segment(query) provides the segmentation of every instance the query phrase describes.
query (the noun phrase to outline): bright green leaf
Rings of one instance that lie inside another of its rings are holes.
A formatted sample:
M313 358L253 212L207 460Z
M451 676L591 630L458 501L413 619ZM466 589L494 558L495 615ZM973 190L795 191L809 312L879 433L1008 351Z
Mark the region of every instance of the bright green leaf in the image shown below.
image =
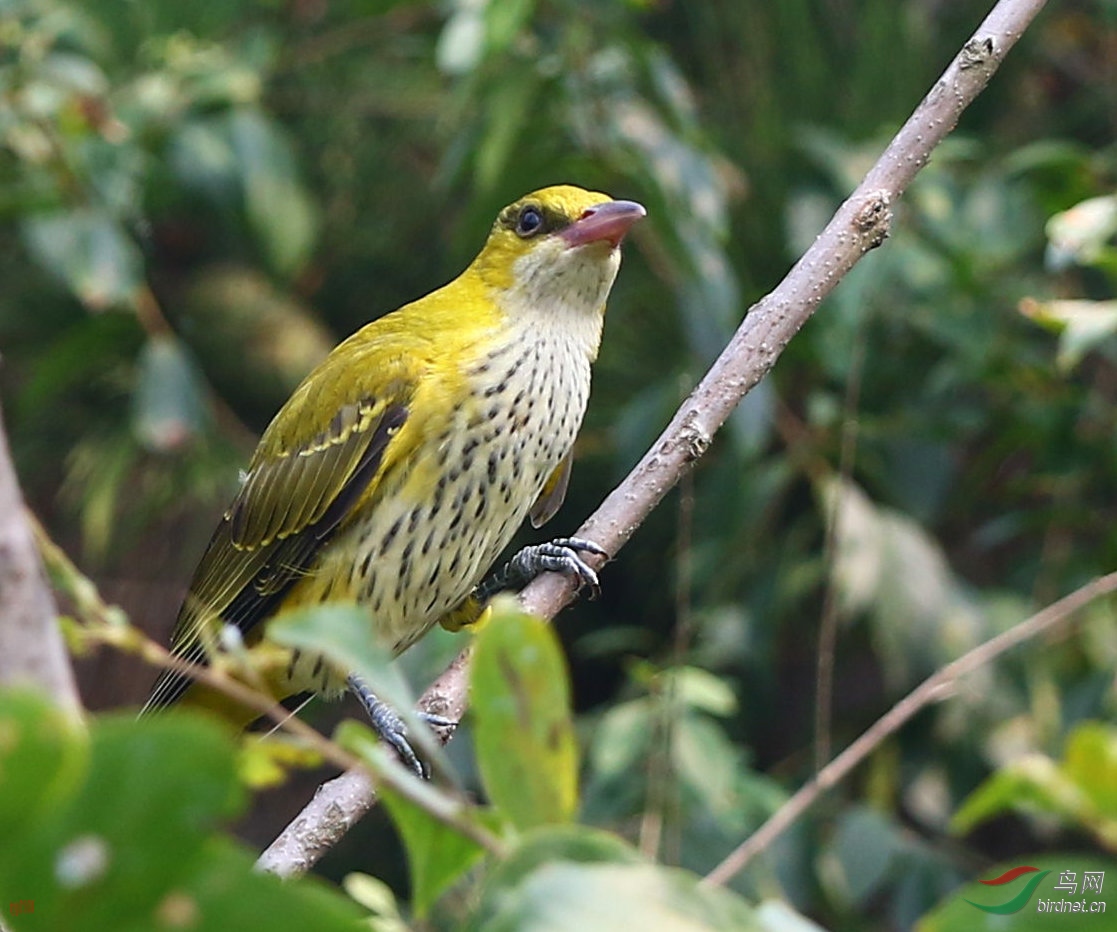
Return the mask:
M955 832L966 833L982 822L1011 810L1033 811L1047 814L1080 812L1085 802L1080 790L1061 773L1055 761L1041 754L1029 754L1016 760L997 771L968 796L951 820L951 827Z
M242 783L254 789L268 788L282 784L291 770L297 768L306 769L321 766L323 756L317 751L309 748L304 744L280 732L275 734L265 735L250 733L243 736L237 759L237 771Z
M571 820L577 807L577 752L570 709L568 680L563 656L557 637L545 622L518 611L512 602L503 601L494 606L494 616L477 635L471 670L471 704L475 720L475 737L479 768L490 800L518 828Z
M1089 797L1099 816L1117 824L1117 727L1108 723L1092 721L1085 721L1076 726L1067 739L1063 769L1067 777L1078 785Z
M427 810L382 787L381 796L404 841L411 873L413 907L418 917L423 918L440 895L476 863L484 855L484 850L479 844L437 820Z
M45 704L39 694L5 691L0 716L0 837L13 838L18 830L24 829L63 805L84 777L89 755L88 736L59 709Z
M952 819L951 828L958 833L968 832L977 825L1006 811L1020 811L1052 816L1093 833L1105 846L1117 849L1117 754L1117 729L1107 724L1087 721L1077 726L1068 737L1063 761L1056 761L1044 755L1033 753L1014 760L985 780L963 803Z
M500 53L513 43L530 19L536 5L535 0L493 0L484 5L487 49L491 53Z

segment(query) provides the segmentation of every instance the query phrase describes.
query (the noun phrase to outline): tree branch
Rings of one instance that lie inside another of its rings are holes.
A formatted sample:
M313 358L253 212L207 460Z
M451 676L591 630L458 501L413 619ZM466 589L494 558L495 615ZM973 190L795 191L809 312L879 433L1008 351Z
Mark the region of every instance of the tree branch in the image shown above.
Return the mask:
M0 686L31 685L46 693L60 706L76 715L81 713L81 704L72 668L57 622L58 612L39 557L10 456L5 433L0 421Z
M846 200L817 239L774 291L752 307L731 341L650 450L575 534L596 541L614 556L669 491L705 452L713 437L746 393L769 372L786 345L853 265L887 237L892 217L891 207L986 84L1009 51L1044 4L1044 0L1001 0L958 54L855 191ZM321 787L314 800L261 856L260 866L284 875L308 869L375 802L371 789L348 773ZM420 709L450 716L458 715L466 707L466 657L462 657L421 697ZM574 583L562 576L547 574L534 581L519 596L526 611L550 619L574 598ZM311 817L327 815L329 824L340 830L335 835Z
M755 832L733 851L702 880L707 885L721 885L731 879L803 814L819 796L842 780L877 747L925 707L949 697L959 678L991 662L1013 647L1053 629L1094 599L1117 590L1117 573L1111 573L1083 586L1029 618L984 642L935 672L895 705L793 795Z

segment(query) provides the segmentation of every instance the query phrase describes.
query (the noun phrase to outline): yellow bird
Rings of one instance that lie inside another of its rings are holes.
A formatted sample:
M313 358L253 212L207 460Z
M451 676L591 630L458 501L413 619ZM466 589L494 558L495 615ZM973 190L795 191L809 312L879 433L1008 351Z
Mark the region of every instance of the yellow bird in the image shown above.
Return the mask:
M202 664L222 625L235 625L251 644L262 634L262 622L292 608L327 602L356 602L368 611L370 634L398 655L438 622L453 630L476 620L495 591L547 571L567 572L593 587L597 576L578 554L603 552L589 541L565 539L527 548L487 582L480 582L527 516L537 528L554 515L566 493L573 445L585 412L603 325L605 302L619 269L621 240L646 211L639 204L568 186L553 186L529 194L500 211L480 254L459 277L442 288L367 325L343 342L304 380L264 432L236 496L222 518L195 573L171 639L175 656ZM348 686L362 699L377 730L412 767L419 768L400 719L356 678L338 671L320 657L293 651L286 668L267 679L277 700L308 691L338 697ZM144 711L186 698L215 707L245 726L256 714L237 709L169 670L158 679Z

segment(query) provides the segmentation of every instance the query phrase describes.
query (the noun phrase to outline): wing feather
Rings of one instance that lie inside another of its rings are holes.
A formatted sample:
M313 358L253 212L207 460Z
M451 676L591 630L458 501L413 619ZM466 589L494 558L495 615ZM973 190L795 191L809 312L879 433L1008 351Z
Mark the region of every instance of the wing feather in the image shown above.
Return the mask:
M174 655L199 663L205 659L205 629L218 619L247 633L277 608L288 588L308 571L316 555L358 501L374 486L380 465L408 415L414 385L398 377L387 382L381 394L342 403L326 425L302 438L281 437L282 412L260 441L246 479L216 531L196 571L171 638ZM166 670L155 685L144 711L174 703L190 685L189 678ZM305 389L317 387L313 375L287 404L297 410L285 413L295 418L315 394Z

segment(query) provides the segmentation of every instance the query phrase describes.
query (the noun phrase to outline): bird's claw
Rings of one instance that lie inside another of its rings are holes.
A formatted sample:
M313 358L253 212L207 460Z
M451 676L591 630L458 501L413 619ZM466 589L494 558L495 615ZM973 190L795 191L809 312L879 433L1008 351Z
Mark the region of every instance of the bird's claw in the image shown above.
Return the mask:
M374 730L380 739L394 750L403 765L421 779L430 779L430 766L418 757L407 739L407 727L400 715L389 705L374 694L360 677L353 674L348 677L349 687L365 709ZM417 717L433 728L456 728L458 722L435 714L419 711Z
M608 557L607 552L594 542L582 538L570 537L524 548L511 561L515 573L528 581L545 572L556 572L574 578L579 586L588 588L591 599L599 598L601 590L597 572L583 560L579 553L586 553Z

